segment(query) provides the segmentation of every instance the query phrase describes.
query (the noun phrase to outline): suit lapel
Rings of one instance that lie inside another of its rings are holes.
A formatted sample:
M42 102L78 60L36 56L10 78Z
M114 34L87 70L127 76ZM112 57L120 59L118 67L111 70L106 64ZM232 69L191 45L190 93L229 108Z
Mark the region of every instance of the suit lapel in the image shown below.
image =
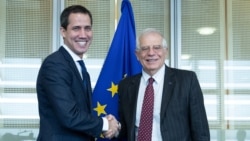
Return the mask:
M136 138L135 137L135 127L134 129L135 125L134 125L136 118L136 112L137 104L138 94L140 82L141 76L143 74L138 74L140 75L136 75L135 78L130 81L130 84L128 88L128 93L129 97L128 98L128 103L129 101L128 106L129 104L131 108L134 108L130 111L132 111L131 116L131 120L130 124L131 122L130 128L131 126L130 134L132 135L132 139Z
M79 84L83 84L82 81L81 75L80 74L76 66L74 61L70 55L66 50L66 49L63 48L65 47L60 47L59 49L59 53L60 51L63 55L65 59L68 63L70 67L73 71L76 76L77 74L76 79L77 77L77 81L79 81ZM89 109L91 112L91 103L92 101L91 96L92 92L91 90L91 86L92 85L88 84L88 91L86 95L88 99L89 100L85 100L88 102ZM85 93L85 89L84 91L83 87L81 87L83 92L84 93Z
M162 100L161 107L160 118L163 119L167 109L169 103L173 94L173 92L175 85L175 81L174 74L173 70L166 66L165 67L165 73L164 80L163 89Z
M131 102L130 104L133 104L130 106L134 107L133 112L133 114L136 114L137 101L139 88L141 76L142 75L138 76L134 79L131 81L131 84L129 88L129 98Z
M63 48L65 47L60 47L59 50L63 55L65 59L68 63L70 67L71 69L72 67L72 71L73 70L75 75L77 75L76 79L77 77L78 80L80 85L82 82L81 75L80 74L75 64L75 63L70 55L66 50L66 49Z

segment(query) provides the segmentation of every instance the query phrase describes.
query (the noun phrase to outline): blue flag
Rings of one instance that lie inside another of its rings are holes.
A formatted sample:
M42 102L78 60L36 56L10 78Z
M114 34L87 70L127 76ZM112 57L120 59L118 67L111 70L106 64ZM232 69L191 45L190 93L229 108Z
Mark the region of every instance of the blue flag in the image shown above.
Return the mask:
M121 8L121 16L108 53L95 87L93 93L93 112L98 116L104 116L108 114L112 114L119 120L118 113L118 84L124 77L129 76L136 74L140 72L142 68L135 55L136 43L136 38L135 25L132 7L129 0L123 0ZM108 140L106 139L100 138L99 140Z

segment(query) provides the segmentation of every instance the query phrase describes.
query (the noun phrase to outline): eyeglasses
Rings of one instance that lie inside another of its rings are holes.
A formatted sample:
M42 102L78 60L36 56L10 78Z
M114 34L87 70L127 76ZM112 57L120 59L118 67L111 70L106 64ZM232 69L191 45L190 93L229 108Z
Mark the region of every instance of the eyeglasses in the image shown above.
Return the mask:
M164 48L160 45L155 45L153 46L152 47L153 51L158 52L162 50ZM149 46L143 46L138 49L142 52L148 52L149 51L151 47Z

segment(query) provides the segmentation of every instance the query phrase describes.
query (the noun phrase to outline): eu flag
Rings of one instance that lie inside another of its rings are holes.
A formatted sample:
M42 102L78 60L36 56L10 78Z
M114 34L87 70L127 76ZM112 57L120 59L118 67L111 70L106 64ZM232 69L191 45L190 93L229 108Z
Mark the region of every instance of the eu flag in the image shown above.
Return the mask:
M118 84L124 77L133 75L141 72L141 65L138 61L135 55L136 41L135 23L131 4L129 0L123 0L121 7L121 16L115 33L108 53L105 60L101 71L95 87L93 91L93 112L98 116L104 116L108 114L112 114L119 120L118 113ZM106 139L101 139L104 140Z

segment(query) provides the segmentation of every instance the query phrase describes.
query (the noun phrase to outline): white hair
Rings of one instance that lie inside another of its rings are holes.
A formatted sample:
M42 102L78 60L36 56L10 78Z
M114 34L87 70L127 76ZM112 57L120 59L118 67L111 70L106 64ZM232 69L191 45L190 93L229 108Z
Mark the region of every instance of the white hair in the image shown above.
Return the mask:
M147 28L143 30L137 38L136 43L136 49L138 50L140 47L140 38L144 35L150 33L155 33L159 34L162 38L162 46L163 48L167 48L168 46L167 47L167 42L162 33L159 31L153 28Z

